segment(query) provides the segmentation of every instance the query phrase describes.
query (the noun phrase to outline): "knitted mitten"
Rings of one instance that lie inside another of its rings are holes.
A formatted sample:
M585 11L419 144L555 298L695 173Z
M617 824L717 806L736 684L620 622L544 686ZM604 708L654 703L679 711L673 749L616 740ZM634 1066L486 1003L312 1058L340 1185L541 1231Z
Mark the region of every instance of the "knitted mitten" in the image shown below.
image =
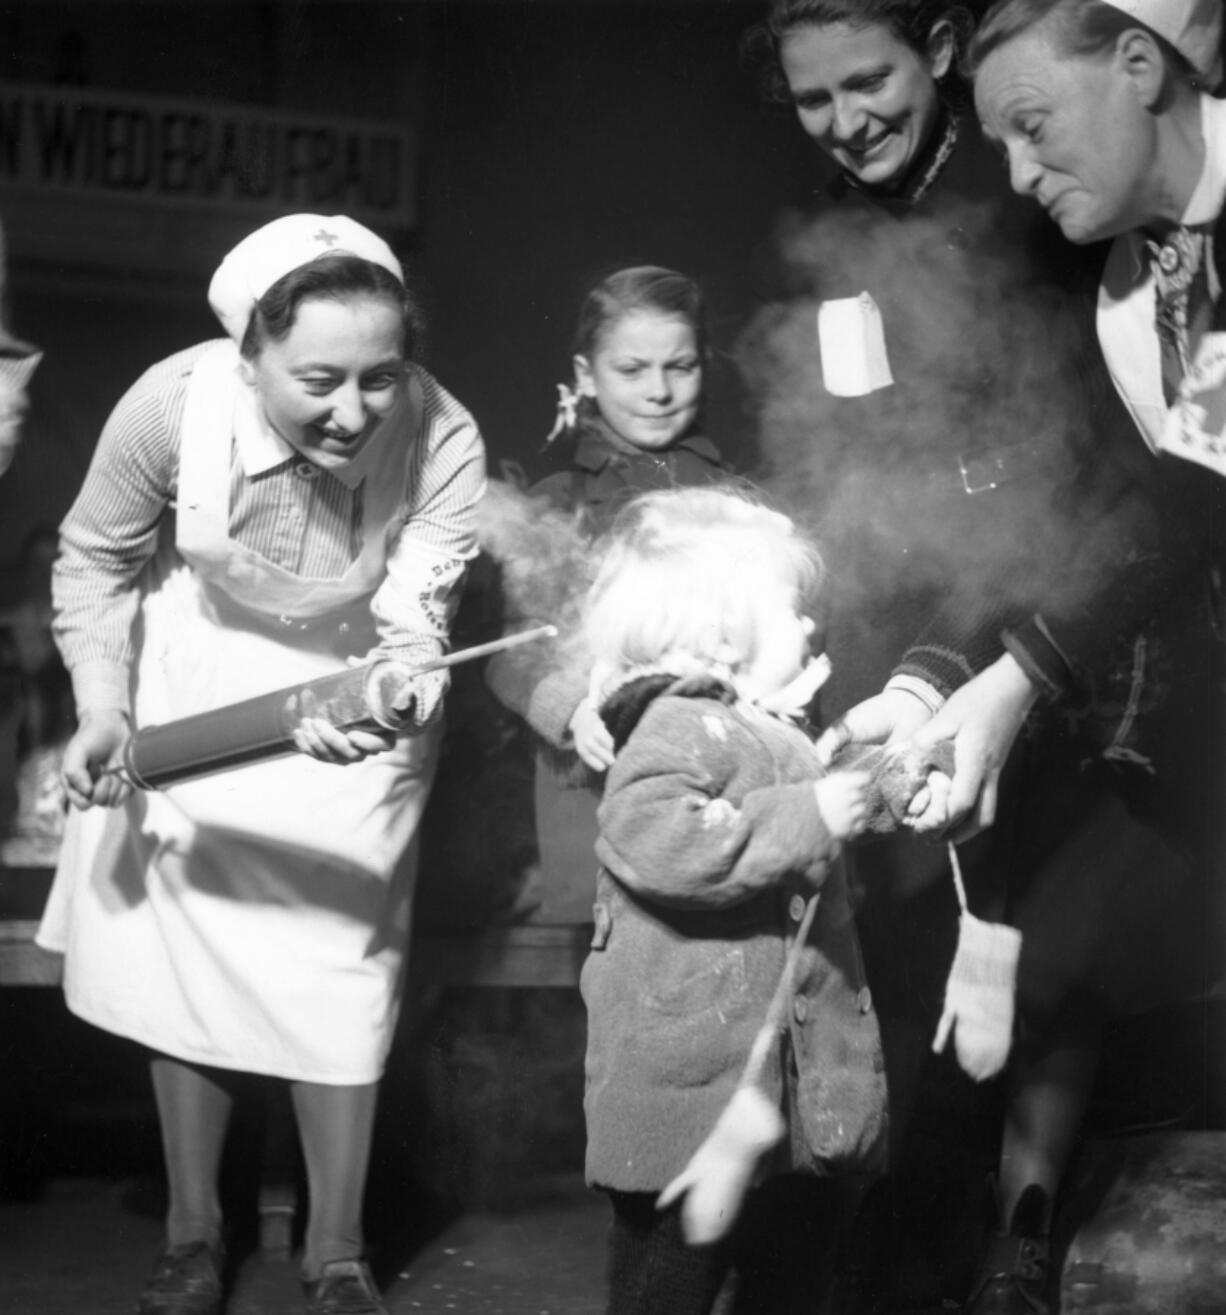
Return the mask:
M734 1222L765 1153L782 1138L786 1130L781 1111L755 1086L741 1086L734 1094L713 1129L679 1175L671 1181L658 1198L657 1208L664 1209L683 1196L681 1219L685 1240L692 1246L713 1244L726 1234Z
M1013 1027L1015 978L1022 936L1016 928L982 921L964 910L960 918L958 945L946 987L944 1007L933 1045L934 1051L943 1051L952 1031L960 1067L978 1082L996 1075L1004 1066L1010 1050Z

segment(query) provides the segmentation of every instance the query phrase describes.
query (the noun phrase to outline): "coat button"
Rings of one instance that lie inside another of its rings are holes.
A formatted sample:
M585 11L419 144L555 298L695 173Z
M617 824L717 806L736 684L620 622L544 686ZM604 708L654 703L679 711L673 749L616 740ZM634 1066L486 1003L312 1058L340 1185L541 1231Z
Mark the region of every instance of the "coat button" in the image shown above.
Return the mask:
M789 915L793 921L800 922L805 914L806 902L800 894L796 894L791 897L789 904Z
M857 995L857 1003L860 1013L867 1014L872 1010L872 998L870 988L866 986L860 989Z
M797 1022L803 1023L806 1021L808 1013L808 1003L806 997L800 996L794 1000L794 1015Z
M295 474L301 479L309 481L315 479L320 473L319 469L311 463L307 461L299 461L294 468Z

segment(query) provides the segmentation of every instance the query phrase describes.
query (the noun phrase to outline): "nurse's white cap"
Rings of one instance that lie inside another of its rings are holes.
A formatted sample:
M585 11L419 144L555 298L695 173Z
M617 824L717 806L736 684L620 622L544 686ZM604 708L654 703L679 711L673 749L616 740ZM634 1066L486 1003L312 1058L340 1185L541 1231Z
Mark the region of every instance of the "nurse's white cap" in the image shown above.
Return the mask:
M1105 0L1108 4L1133 18L1167 41L1188 60L1199 73L1216 78L1220 53L1220 43L1223 17L1221 0Z
M252 232L227 254L213 276L208 293L209 303L230 337L240 345L257 301L281 278L292 271L326 254L355 255L385 268L403 283L403 269L388 245L372 231L344 216L326 217L307 213L281 217Z

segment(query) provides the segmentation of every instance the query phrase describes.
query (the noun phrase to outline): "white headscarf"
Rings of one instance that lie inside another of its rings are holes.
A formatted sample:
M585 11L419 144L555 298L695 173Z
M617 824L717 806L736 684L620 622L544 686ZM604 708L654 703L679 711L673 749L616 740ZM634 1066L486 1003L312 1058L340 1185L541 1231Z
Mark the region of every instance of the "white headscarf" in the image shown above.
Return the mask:
M1223 16L1221 0L1104 0L1108 4L1133 18L1167 41L1187 59L1199 73L1216 82L1220 76L1219 58Z
M299 214L275 219L249 235L228 253L211 279L208 300L229 336L240 345L257 302L281 277L321 256L340 253L360 257L386 269L403 283L403 269L388 245L368 228L346 217Z

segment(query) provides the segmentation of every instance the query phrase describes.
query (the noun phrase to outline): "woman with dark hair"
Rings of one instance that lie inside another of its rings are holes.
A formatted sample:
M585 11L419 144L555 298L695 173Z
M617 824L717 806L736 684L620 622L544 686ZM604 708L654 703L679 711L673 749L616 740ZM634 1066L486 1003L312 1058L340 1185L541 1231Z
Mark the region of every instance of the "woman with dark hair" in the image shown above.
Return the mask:
M767 86L786 93L802 128L839 169L834 183L780 234L790 306L767 312L750 338L750 360L761 373L767 458L798 495L808 493L834 580L856 582L832 598L828 644L835 668L822 711L836 721L872 694L889 705L898 739L930 718L969 658L915 637L932 613L978 612L988 596L1007 614L1027 612L1044 588L1052 591L1074 554L1077 519L1060 511L1092 470L1103 435L1123 423L1094 357L1090 323L1096 263L1065 246L1014 198L974 119L957 57L973 22L965 7L924 0L776 0L749 45L768 57ZM1130 667L1121 686L1108 674L1076 726L1038 721L1011 771L1006 824L962 849L972 913L1013 923L1023 934L1017 984L1018 1030L1005 1077L1005 1115L997 1182L996 1224L968 1290L967 1315L1029 1315L1049 1309L1048 1245L1054 1202L1091 1089L1104 1019L1153 986L1123 964L1104 963L1101 945L1124 922L1135 932L1152 906L1137 907L1131 874L1142 873L1156 890L1179 885L1183 866L1156 834L1122 808L1112 776L1128 770ZM883 1029L891 1088L896 1190L929 1212L931 1199L905 1177L934 1172L907 1131L925 1052L936 1028L959 921L942 848L897 839L856 853L862 939ZM955 1023L959 1062L977 1080L994 1075L1012 1039L1012 1007L978 1017L979 1035ZM837 728L825 740L831 750L847 737Z
M770 98L795 106L802 128L843 170L838 189L845 185L881 188L884 193L915 201L925 176L930 187L944 166L928 169L938 155L946 161L958 135L958 119L970 99L957 71L956 57L974 22L967 7L947 0L864 0L785 0L772 6L768 18L746 35L746 55L758 62L763 89ZM843 64L857 47L868 58L891 60L890 67L880 66L874 79L858 75L850 89L856 96L836 99L814 86L799 94L794 80L808 63L810 73Z
M63 777L73 812L39 942L64 954L67 1004L84 1020L149 1047L169 1184L166 1247L137 1305L140 1315L220 1315L225 1300L218 1164L240 1073L287 1079L304 1148L310 1201L302 1269L308 1311L323 1315L385 1312L363 1257L361 1210L379 1080L397 1017L415 871L413 842L434 771L444 673L415 676L401 735L339 730L322 719L305 719L295 735L298 754L135 795L119 767L131 727L174 720L327 674L379 654L410 668L443 652L458 587L475 549L474 509L484 483L483 445L468 413L417 363L417 315L397 258L377 235L346 218L295 214L253 232L221 262L208 296L229 337L181 351L151 368L121 399L106 425L79 497L64 522L53 584L56 638L71 674L80 724L64 755Z

